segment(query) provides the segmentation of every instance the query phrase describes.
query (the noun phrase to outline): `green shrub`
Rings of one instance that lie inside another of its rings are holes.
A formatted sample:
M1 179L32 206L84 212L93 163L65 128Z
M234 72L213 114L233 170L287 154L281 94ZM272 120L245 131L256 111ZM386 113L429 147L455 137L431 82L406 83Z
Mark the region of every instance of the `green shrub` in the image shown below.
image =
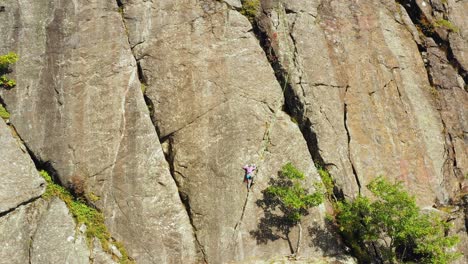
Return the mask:
M241 13L242 14L248 18L251 22L254 20L258 13L260 8L260 0L242 0L242 4Z
M18 58L18 54L11 52L8 53L8 54L0 56L0 85L1 87L10 88L14 87L16 84L15 80L11 79L9 79L6 75L9 71L9 66L17 62Z
M114 244L122 254L121 263L132 263L121 243L115 242L111 242L111 235L104 223L104 215L94 208L87 205L84 201L75 199L70 192L63 187L53 182L51 176L45 171L41 169L40 174L47 182L46 192L41 196L48 201L53 197L57 197L64 201L79 226L81 224L86 224L86 236L89 244L94 237L98 238L100 241L104 250L108 252L110 251L110 243Z
M294 254L298 254L300 247L299 247L302 236L302 227L300 221L302 217L308 213L308 209L311 207L317 206L322 203L324 199L322 191L320 187L317 187L318 190L313 193L309 194L308 189L304 187L304 183L305 175L290 163L283 166L280 172L278 180L271 182L271 186L266 189L265 193L270 196L279 201L279 208L287 219L289 220L289 225L292 226L298 225L299 229L299 233L297 246ZM289 228L287 228L287 232L289 232Z
M319 166L317 169L319 175L325 188L326 193L328 197L331 200L333 197L336 201L336 199L334 196L334 182L329 172L325 169Z
M88 199L93 202L96 202L100 200L100 197L92 192L91 192L86 195L87 199Z
M2 86L6 88L11 88L15 86L16 86L16 81L13 79L9 79L6 75L2 75L1 77L0 75L0 86Z
M0 70L4 70L8 69L9 66L17 62L18 60L19 59L17 54L13 52L9 52L8 54L0 56Z
M459 257L459 253L449 252L449 248L455 246L458 241L457 237L444 235L449 224L434 214L422 213L416 204L415 199L403 190L401 183L391 184L382 177L378 177L366 186L375 197L375 201L361 195L351 202L338 202L337 222L342 233L357 256L363 261L370 256L370 252L376 253L385 263L412 261L427 263L447 263Z
M435 27L441 27L445 28L450 31L453 32L458 32L459 30L459 28L454 25L449 21L444 19L440 19L434 22L434 24Z
M6 119L5 120L10 118L10 114L9 113L4 107L1 103L0 106L0 118Z
M302 182L305 178L305 175L290 163L288 163L282 167L280 174L280 180L276 182L271 186L266 189L266 192L277 198L284 205L286 210L283 212L293 221L298 222L305 213L308 208L315 206L317 206L323 202L323 195L321 191L317 191L311 194L308 191L304 186L303 188L304 183Z

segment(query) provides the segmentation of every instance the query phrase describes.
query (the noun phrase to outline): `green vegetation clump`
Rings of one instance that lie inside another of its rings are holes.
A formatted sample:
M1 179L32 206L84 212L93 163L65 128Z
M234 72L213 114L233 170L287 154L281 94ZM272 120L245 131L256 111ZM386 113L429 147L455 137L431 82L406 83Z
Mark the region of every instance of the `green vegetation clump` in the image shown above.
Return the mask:
M240 12L245 16L252 22L253 22L259 11L260 7L260 0L242 0L242 7Z
M317 191L313 193L309 194L308 189L304 187L304 183L305 175L290 163L283 166L280 172L278 180L272 182L270 186L264 192L279 202L279 208L282 212L288 221L289 226L293 226L297 225L299 228L299 233L297 246L294 254L298 255L300 248L300 242L302 238L302 227L300 221L303 216L308 214L308 209L320 205L324 199L322 190L320 186L316 186ZM288 233L291 228L287 228Z
M382 177L378 177L366 186L376 198L372 200L360 195L351 202L338 202L337 223L344 237L356 255L363 262L367 263L372 254L385 263L411 262L424 263L447 263L458 258L460 254L449 250L458 243L458 237L445 235L449 227L448 223L433 213L422 213L419 207L415 204L415 199L403 190L401 183L391 184Z
M100 197L92 192L90 192L86 197L93 202L96 202L100 200Z
M7 119L9 119L10 115L8 111L6 110L2 104L0 104L0 118L2 118L6 120Z
M459 28L454 25L449 21L444 19L440 19L434 22L434 24L435 27L441 27L445 28L450 31L453 32L458 32L459 30Z
M292 221L299 221L304 213L304 211L313 206L317 206L323 202L323 196L321 192L317 192L310 194L308 192L303 186L302 182L305 178L305 175L296 168L290 163L283 166L280 175L281 181L280 181L266 189L267 193L271 194L279 199L286 209L286 214Z
M333 199L336 200L336 197L334 197L334 182L329 172L325 169L321 167L317 167L318 174L319 174L323 184L325 188L325 190L329 200L332 201Z
M63 187L53 182L51 176L45 171L41 169L40 175L46 180L47 184L46 190L42 197L47 200L51 199L53 197L57 197L64 201L75 219L78 225L82 224L86 224L86 236L89 243L91 242L94 237L98 238L101 243L104 250L109 252L111 243L115 245L118 248L122 255L119 263L132 263L128 256L128 255L122 244L117 242L111 242L111 235L104 223L104 215L94 208L89 206L83 201L79 199L75 200L71 193Z
M0 86L6 88L11 88L15 86L16 85L16 81L7 77L6 74L10 72L9 66L17 62L19 58L17 54L12 52L9 52L8 54L0 56Z

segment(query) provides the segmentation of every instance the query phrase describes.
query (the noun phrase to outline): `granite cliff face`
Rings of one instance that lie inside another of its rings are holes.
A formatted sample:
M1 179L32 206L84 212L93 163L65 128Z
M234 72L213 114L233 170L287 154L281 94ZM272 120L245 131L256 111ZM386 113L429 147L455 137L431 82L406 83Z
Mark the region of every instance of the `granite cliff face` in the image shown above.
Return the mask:
M78 226L62 200L40 198L46 185L36 170L47 169L59 184L86 198L88 204L102 212L113 240L121 241L135 263L257 263L279 259L291 254L291 242L296 243L298 230L293 229L286 238L275 234L275 223L267 222L268 212L261 206L262 192L284 163L290 161L307 174L309 183L321 181L316 168L323 167L329 171L343 197L355 197L378 174L403 181L422 207L449 208L455 225L450 232L460 235L459 250L468 255L466 224L468 184L468 118L467 71L468 27L466 20L468 1L416 0L261 0L256 16L248 16L244 9L248 1L183 0L47 1L4 0L0 2L1 55L14 50L20 57L11 74L18 83L13 89L0 88L0 102L11 113L8 121L0 120L0 242L0 263L115 263L122 255L117 249L103 250L97 239L85 237L85 226ZM324 220L330 206L326 204L313 209L303 221L302 257L312 261L354 263L337 233ZM242 165L253 162L259 167L254 188L248 193L243 182Z

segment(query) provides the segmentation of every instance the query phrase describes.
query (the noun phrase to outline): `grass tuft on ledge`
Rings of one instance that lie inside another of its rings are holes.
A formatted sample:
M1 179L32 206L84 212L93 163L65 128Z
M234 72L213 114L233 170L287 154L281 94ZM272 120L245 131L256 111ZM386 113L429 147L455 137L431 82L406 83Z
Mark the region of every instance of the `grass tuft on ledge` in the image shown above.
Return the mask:
M104 251L109 252L112 244L121 252L122 256L119 260L120 263L135 263L128 257L128 253L120 242L112 242L112 238L110 233L104 223L104 215L96 209L88 205L82 200L74 198L68 190L53 181L51 176L45 171L41 169L40 174L47 182L46 192L41 197L47 200L57 197L63 201L64 201L76 221L77 225L84 224L86 225L86 237L89 245L95 236L100 241Z

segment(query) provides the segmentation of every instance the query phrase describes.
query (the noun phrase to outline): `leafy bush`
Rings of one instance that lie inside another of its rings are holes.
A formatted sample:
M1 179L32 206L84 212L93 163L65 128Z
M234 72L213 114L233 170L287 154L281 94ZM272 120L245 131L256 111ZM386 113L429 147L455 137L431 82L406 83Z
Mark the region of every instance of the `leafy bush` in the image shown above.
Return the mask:
M271 194L279 199L286 209L285 214L293 221L298 222L305 213L308 208L319 205L323 202L323 197L322 193L318 191L311 194L302 186L303 184L301 181L305 179L305 175L296 168L290 163L283 166L280 175L282 181L278 182L274 185L267 188L267 193Z
M7 88L11 88L15 86L16 84L15 80L11 79L10 79L5 75L10 72L9 67L9 66L17 62L18 58L17 54L13 53L14 52L9 52L8 54L0 56L0 86Z
M10 115L8 111L6 110L2 104L0 104L0 118L2 118L6 120L7 119L9 119Z
M308 214L307 210L311 207L317 206L323 202L324 198L321 188L317 186L318 190L310 194L307 188L303 187L304 183L305 175L296 168L290 163L285 164L280 171L279 180L271 182L271 185L265 191L266 194L279 201L279 208L289 222L290 226L298 225L299 229L299 234L297 246L295 254L298 254L300 247L300 242L302 238L302 227L300 221L303 216ZM287 228L288 233L291 228Z
M321 167L318 167L317 170L320 177L325 188L326 193L330 201L331 200L336 200L336 197L334 197L334 186L335 184L329 172L325 169Z
M391 184L382 177L378 177L366 186L376 198L372 201L366 197L360 195L351 202L339 202L337 220L340 230L357 256L364 262L370 255L375 253L380 260L384 262L416 261L426 263L448 263L461 255L457 253L449 252L448 249L456 245L458 238L454 236L445 236L449 224L434 214L422 213L416 204L415 199L402 189L401 183Z
M251 22L254 20L258 13L260 8L260 0L242 0L242 5L241 14L242 14L248 18Z
M2 75L1 77L0 75L0 86L2 86L6 88L11 88L15 86L16 86L16 81L12 79L9 79L6 75Z
M9 53L5 55L1 55L0 58L0 69L3 70L7 69L10 65L16 63L18 59L19 59L17 54L13 52L9 52Z

